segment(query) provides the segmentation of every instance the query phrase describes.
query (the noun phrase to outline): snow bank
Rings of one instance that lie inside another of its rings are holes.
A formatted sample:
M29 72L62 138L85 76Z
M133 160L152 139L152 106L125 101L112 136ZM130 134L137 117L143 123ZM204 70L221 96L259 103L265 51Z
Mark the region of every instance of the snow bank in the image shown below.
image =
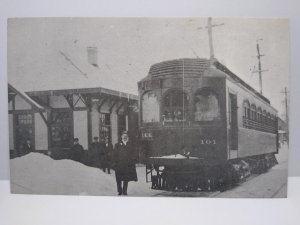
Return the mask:
M117 195L116 184L114 173L108 174L97 168L92 168L71 160L55 160L45 155L37 153L30 153L30 154L17 158L11 160L11 190L13 193L36 194L54 194L77 195ZM139 182L129 182L128 194L136 196L147 196L155 194L155 190L150 189L150 184L145 182L145 167L137 167Z

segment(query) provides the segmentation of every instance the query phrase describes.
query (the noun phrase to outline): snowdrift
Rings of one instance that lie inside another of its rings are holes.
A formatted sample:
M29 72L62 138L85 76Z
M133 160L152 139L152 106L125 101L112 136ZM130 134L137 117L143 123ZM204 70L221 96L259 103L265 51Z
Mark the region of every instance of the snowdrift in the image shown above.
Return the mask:
M27 155L10 160L11 166L11 189L12 193L33 194L86 195L98 195L113 196L117 194L115 178L114 173L108 174L97 168L89 167L78 162L66 159L62 160L55 160L45 155L38 153L31 153ZM150 184L145 182L145 167L138 167L137 169L139 182L129 182L128 194L135 196L147 196L155 194L155 190L150 189Z

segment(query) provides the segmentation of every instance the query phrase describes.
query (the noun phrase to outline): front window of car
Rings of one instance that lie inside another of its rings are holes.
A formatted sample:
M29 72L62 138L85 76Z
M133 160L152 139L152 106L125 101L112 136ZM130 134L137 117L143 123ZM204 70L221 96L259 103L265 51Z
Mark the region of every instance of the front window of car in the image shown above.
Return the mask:
M220 119L220 110L219 103L218 99L216 95L212 90L208 89L203 89L196 92L195 97L194 103L195 105L195 110L194 117L195 121L216 121Z
M159 103L157 97L157 96L154 92L150 91L144 94L142 98L142 120L144 123L148 123L159 122Z
M164 96L163 107L163 112L162 116L164 122L173 122L186 121L187 112L188 106L188 99L186 93L180 90L171 90Z

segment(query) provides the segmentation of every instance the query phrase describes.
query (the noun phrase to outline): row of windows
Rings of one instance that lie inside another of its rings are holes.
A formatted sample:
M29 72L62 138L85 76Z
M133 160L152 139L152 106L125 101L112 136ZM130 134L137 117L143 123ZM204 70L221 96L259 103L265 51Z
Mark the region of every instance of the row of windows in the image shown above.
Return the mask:
M167 122L186 121L188 114L188 106L189 100L187 94L180 90L172 90L163 97L161 115L163 122ZM196 92L194 96L194 121L216 121L220 119L220 109L218 99L215 93L210 88L205 88ZM250 105L249 101L245 101L244 105L243 126L247 128L269 132L276 132L276 116L258 107L258 109L254 104ZM144 93L142 99L142 120L144 123L155 122L159 122L160 120L159 110L160 106L159 101L155 93L151 91Z
M72 111L69 110L65 111L52 111L50 118L50 122L51 126L50 131L50 139L52 147L61 147L68 148L72 146L73 142L73 115ZM31 113L24 113L16 115L16 134L18 145L25 143L26 139L33 139L33 117ZM109 137L111 141L111 122L109 113L99 113L99 132L100 140L104 140L105 137ZM118 115L118 134L120 138L122 132L126 129L126 115Z
M189 100L187 94L180 90L172 90L165 95L162 102L162 113L161 117L163 122L178 122L187 120L188 112L188 106ZM204 88L196 92L194 96L194 121L216 121L220 119L220 109L218 99L216 95L212 90L208 88ZM159 122L160 120L159 109L160 107L158 99L155 93L150 91L143 95L142 100L142 119L144 123L155 122Z
M34 136L33 119L33 114L29 113L24 113L20 114L17 114L15 117L16 125L15 129L16 135L16 145L19 149L20 148L26 143L27 138L28 140L29 138L32 142L34 140Z
M243 106L244 110L243 119L243 126L246 128L258 130L262 131L275 133L277 127L276 116L270 113L265 110L262 110L261 107L256 107L255 103L250 105L249 100L245 100Z
M105 140L105 137L108 137L110 141L111 139L111 127L110 114L108 113L100 113L99 116L99 136L100 140Z
M17 121L17 125L31 125L33 123L33 119L32 114L18 114L17 116L16 123Z

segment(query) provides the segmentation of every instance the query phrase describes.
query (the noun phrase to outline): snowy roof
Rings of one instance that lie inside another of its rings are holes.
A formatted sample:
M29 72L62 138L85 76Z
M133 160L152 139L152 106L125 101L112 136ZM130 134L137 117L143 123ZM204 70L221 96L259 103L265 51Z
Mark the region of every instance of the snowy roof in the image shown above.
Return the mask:
M109 46L102 44L102 39L91 34L83 35L80 31L69 36L63 23L49 22L49 29L44 33L38 32L38 38L31 34L29 37L19 40L20 35L22 36L24 32L29 33L21 28L15 31L14 35L10 39L10 43L8 47L8 75L9 83L21 90L25 92L30 91L58 90L71 89L96 88L100 87L116 91L132 94L137 94L137 82L135 77L138 72L134 70L129 71L129 69L134 67L132 60L124 53L118 52L118 46L108 51ZM98 63L92 63L89 56L89 49L95 49L98 57L94 56L93 59L98 61ZM46 25L42 23L40 29L44 30ZM72 26L76 26L76 23L71 23ZM30 45L30 52L28 49L27 45ZM57 32L62 32L61 36ZM99 27L100 32L102 27ZM34 23L37 27L39 25Z
M22 98L28 103L36 110L44 110L44 107L43 107L36 102L27 95L26 93L16 89L17 88L15 88L10 84L8 84L8 94L10 95L11 93L16 94L20 96Z
M76 94L103 94L115 96L122 98L125 98L129 100L131 99L134 100L138 100L138 96L133 94L130 94L118 91L108 89L100 87L97 87L93 88L87 88L67 89L50 90L36 91L30 91L26 93L30 96L50 95L57 95Z
M121 75L107 64L100 67L88 63L86 48L83 47L84 51L75 51L72 54L57 50L50 55L45 56L41 58L36 58L34 63L28 62L24 63L21 67L17 67L13 69L21 80L24 74L33 74L32 79L35 78L36 80L31 80L23 87L24 91L35 91L59 89L71 89L94 88L101 87L112 90L124 92L124 93L137 94L137 89L136 84L129 86L129 81L130 77L128 74L128 78L122 77L124 74ZM39 85L32 85L37 81Z

